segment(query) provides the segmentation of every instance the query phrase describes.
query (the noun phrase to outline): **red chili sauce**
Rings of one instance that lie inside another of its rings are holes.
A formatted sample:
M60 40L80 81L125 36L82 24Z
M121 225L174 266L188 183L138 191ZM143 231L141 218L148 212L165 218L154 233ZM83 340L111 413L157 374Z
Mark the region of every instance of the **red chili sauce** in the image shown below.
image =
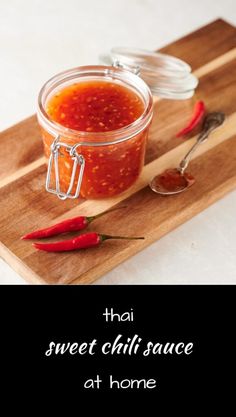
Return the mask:
M130 124L140 117L143 112L144 108L143 102L139 96L131 90L121 85L112 82L92 81L88 81L69 86L64 89L53 96L48 103L47 108L47 112L53 120L68 128L80 131L95 132L105 132L119 129Z
M139 118L144 111L144 104L142 99L132 90L114 82L100 81L84 81L66 87L59 91L48 100L46 110L50 119L65 127L78 131L78 142L80 141L79 132L89 132L90 136L84 140L91 142L97 141L93 133L114 131L129 125ZM85 169L81 189L81 196L88 198L108 197L120 193L133 184L139 175L143 166L147 133L147 127L141 132L125 142L102 146L81 146L78 150L85 158ZM59 165L61 189L65 192L69 186L72 167L72 162L68 153L61 148L63 157L59 158ZM50 155L50 146L54 138L44 130L43 134L46 156ZM64 142L67 138L61 138Z
M186 188L187 187L189 187L195 183L195 181L194 177L190 174L186 172L182 175L178 169L168 169L156 177L155 182L156 187L163 193L168 192L174 192L172 193L178 192Z

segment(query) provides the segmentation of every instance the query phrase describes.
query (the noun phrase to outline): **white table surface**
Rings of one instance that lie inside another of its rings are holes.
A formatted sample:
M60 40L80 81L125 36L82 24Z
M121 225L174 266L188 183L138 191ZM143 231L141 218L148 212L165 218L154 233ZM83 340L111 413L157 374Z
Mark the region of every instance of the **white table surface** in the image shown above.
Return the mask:
M0 43L1 59L0 72L1 86L0 109L0 130L4 129L34 113L37 94L42 84L55 73L74 66L98 63L98 54L106 52L113 46L133 46L150 49L156 49L217 18L222 17L236 26L236 0L73 0L1 0L0 23ZM236 192L233 192L191 220L104 276L96 284L225 284L236 283ZM0 259L0 284L25 284L24 280Z

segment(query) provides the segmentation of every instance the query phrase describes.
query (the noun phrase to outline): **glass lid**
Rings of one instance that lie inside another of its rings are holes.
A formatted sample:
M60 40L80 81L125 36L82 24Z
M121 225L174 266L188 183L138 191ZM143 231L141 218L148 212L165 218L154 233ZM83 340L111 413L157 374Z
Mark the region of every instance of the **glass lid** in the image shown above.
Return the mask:
M171 99L186 99L192 97L198 84L198 80L191 72L191 67L185 62L179 59L169 55L145 50L122 47L116 47L111 50L110 54L101 56L100 60L103 64L117 66L131 71L139 75L149 86L153 94L159 97Z

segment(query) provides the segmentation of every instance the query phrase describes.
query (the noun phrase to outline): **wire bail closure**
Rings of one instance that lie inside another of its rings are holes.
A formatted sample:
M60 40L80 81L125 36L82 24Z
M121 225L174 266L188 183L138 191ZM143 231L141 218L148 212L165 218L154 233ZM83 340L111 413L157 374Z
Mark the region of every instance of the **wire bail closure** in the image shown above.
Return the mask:
M141 72L140 66L136 65L127 64L123 63L118 59L117 58L113 58L112 62L112 66L116 68L120 68L131 72L138 76L140 76L140 70Z
M76 150L82 144L76 144L72 146L60 141L60 135L58 135L53 142L51 146L51 151L49 159L45 187L47 192L57 195L58 198L62 200L66 200L67 198L74 199L78 198L80 193L81 186L85 165L85 159L82 154L78 154ZM60 177L58 161L59 155L59 151L61 147L64 147L69 154L73 162L73 165L70 182L68 189L66 193L62 192L60 188ZM75 194L71 194L76 178L76 172L79 165L80 167ZM51 181L51 177L53 166L54 164L55 180L55 189L50 187Z

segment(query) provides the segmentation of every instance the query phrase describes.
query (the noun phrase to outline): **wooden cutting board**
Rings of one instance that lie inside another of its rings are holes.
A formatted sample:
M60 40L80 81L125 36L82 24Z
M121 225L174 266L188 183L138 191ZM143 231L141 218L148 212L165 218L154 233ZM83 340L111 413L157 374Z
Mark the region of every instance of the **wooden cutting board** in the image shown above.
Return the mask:
M161 49L162 52L172 54L188 62L200 80L195 98L183 101L157 100L155 104L154 118L147 150L146 163L140 178L134 187L121 196L112 199L98 200L59 201L56 197L45 192L44 188L46 169L41 139L35 115L27 119L0 134L1 147L0 162L0 234L1 240L0 253L3 259L28 281L35 283L58 284L90 283L128 258L192 217L236 187L236 28L220 19ZM190 172L197 178L197 183L185 193L170 197L162 197L154 194L147 185L152 176L166 168L176 165L184 154L192 145L195 138L185 140L175 138L175 133L185 125L191 115L196 96L204 100L209 111L223 110L227 116L225 124L211 135L211 139L202 146L190 166ZM20 236L32 230L81 214L91 215L113 206L126 204L127 208L109 214L90 225L90 230L111 234L136 235L145 235L145 241L107 241L103 246L78 252L60 254L37 252L28 241L20 241Z

